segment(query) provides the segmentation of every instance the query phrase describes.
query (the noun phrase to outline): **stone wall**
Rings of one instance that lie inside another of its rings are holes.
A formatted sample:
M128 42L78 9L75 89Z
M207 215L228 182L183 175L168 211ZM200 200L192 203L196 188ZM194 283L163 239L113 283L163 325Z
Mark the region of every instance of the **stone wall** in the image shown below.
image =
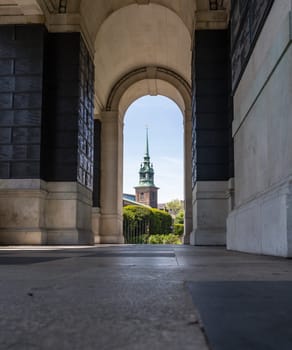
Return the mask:
M292 84L291 75L292 69L291 0L284 0L274 2L234 94L234 116L233 131L235 154L235 209L230 215L228 221L228 248L250 252L287 256L292 255L291 199L292 159L291 151L292 147L291 131L292 127Z

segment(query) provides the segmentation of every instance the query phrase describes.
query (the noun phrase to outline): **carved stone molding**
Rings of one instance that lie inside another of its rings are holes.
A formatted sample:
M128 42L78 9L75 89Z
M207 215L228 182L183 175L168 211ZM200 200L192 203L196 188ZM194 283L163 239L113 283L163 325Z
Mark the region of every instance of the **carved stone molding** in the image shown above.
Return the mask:
M158 67L153 66L149 67L142 67L135 69L128 73L123 76L113 87L108 97L106 107L106 111L117 110L118 108L118 103L123 93L135 82L145 79L149 79L149 73L153 79L154 78L167 81L178 88L184 99L186 103L186 106L190 105L191 95L191 88L185 79L175 72L167 68L163 67Z

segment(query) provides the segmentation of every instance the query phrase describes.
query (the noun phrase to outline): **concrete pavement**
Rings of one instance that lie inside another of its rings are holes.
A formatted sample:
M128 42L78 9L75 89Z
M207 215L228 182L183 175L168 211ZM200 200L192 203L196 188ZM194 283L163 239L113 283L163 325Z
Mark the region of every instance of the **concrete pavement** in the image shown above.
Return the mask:
M1 288L0 305L0 349L90 349L109 350L122 349L137 350L156 349L183 350L230 349L233 343L228 328L234 319L239 326L234 328L234 339L242 336L241 329L246 333L248 350L264 348L259 340L265 336L266 327L259 327L259 332L247 332L246 323L257 318L258 312L248 313L241 325L237 317L238 313L234 305L250 304L252 311L253 299L259 307L262 322L269 317L281 318L286 322L274 323L274 344L283 346L275 348L272 342L264 349L292 349L292 341L287 334L291 327L289 295L292 281L292 261L278 258L227 252L224 248L180 246L123 245L119 246L72 247L1 247L0 252L0 284ZM269 302L274 304L281 297L284 305L279 314L278 307L268 308ZM260 305L261 298L255 296L271 289L275 291L264 296L265 302ZM244 288L250 293L237 293ZM254 282L267 283L255 286ZM252 327L257 329L257 323L253 322ZM241 312L245 307L237 309Z

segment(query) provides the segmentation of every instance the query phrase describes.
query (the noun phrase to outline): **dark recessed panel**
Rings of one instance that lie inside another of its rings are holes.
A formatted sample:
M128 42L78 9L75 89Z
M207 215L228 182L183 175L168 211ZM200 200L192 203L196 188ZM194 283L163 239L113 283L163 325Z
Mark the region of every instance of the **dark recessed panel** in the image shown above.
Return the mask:
M0 75L12 75L13 73L14 64L14 60L12 59L4 59L0 58ZM1 29L0 32L1 34Z
M16 93L15 91L14 97L14 101L13 105L14 109L41 109L42 105L42 97L41 93L32 92L28 93Z
M1 145L0 143L0 161L8 161L11 159L13 152L12 154L13 150L13 146L11 145Z
M39 159L41 138L40 140L43 77L42 79L43 65L43 54L45 30L43 25L10 25L8 26L0 26L0 36L1 40L0 51L0 141L4 147L1 150L1 159L5 159L5 163L1 163L0 178L39 178Z
M3 127L1 128L0 129L0 144L10 144L11 142L12 129L10 128Z
M3 179L9 179L10 177L10 163L8 162L4 162L0 161L0 178Z
M0 76L0 92L7 92L9 93L14 91L15 87L15 82L14 77L6 76Z
M29 58L16 58L15 61L15 74L18 75L41 75L42 73L43 65L42 61L41 61L37 58L27 57Z
M20 125L27 126L39 126L41 122L41 110L39 109L30 109L32 110L26 109L22 109L20 110L15 110L14 113L14 124L17 126L22 126Z
M11 162L10 166L11 178L17 179L26 178L39 178L39 173L40 169L39 168L40 166L38 161L33 162L31 161L20 162L14 161L15 162Z
M255 46L258 37L264 25L270 10L275 0L250 0L248 1L232 1L231 20L231 52L232 74L232 85L233 91L235 91Z
M204 181L219 181L229 179L229 170L230 166L229 157L230 155L229 148L234 146L230 145L229 110L229 97L230 93L229 80L230 76L229 71L229 38L227 30L205 30L195 32L195 46L193 54L193 110L192 151L193 155L192 160L192 170L193 187L197 180Z
M0 93L0 110L3 109L8 109L12 108L13 98L13 94L11 93Z

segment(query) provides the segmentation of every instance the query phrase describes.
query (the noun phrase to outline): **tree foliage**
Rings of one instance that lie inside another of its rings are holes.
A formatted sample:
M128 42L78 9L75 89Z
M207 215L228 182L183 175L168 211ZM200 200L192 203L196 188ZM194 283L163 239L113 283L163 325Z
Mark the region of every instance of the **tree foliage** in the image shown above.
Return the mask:
M182 201L179 200L179 199L175 199L167 203L166 204L166 209L174 216L175 216L181 211L184 209L183 206Z
M179 211L174 220L174 224L184 224L184 210L180 210L182 211Z

